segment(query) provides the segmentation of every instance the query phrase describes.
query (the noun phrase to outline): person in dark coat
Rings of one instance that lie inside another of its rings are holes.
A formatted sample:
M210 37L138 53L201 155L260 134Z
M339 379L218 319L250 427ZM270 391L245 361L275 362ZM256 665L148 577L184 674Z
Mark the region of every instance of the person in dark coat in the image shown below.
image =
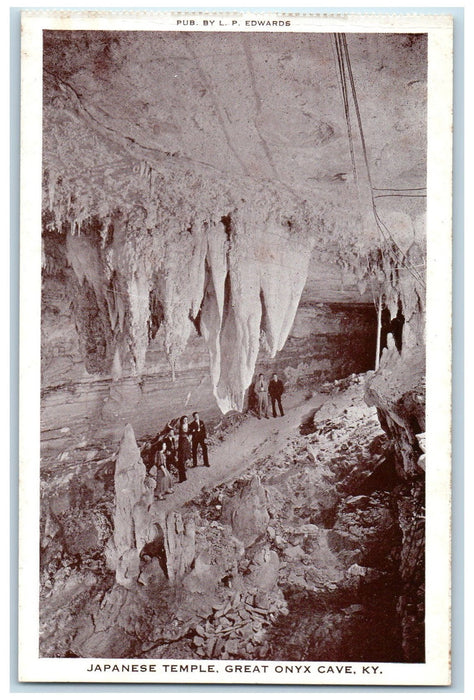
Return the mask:
M187 416L183 416L180 420L178 443L178 452L177 465L179 477L179 484L188 479L186 478L186 465L191 461L192 454L188 422Z
M380 342L380 356L384 348L387 348L387 337L391 330L391 314L389 309L385 305L381 312L381 319Z
M390 332L391 330L395 343L396 348L400 354L401 353L402 347L403 328L405 320L402 309L401 303L399 301L397 315L391 321Z
M268 389L271 400L273 415L273 417L277 417L276 408L276 404L277 402L280 412L281 416L284 416L284 413L281 401L282 394L284 393L284 386L282 381L278 379L277 373L274 373L270 382Z
M154 461L154 455L156 450L152 444L151 440L147 440L144 444L141 449L141 456L142 460L145 465L147 473L153 465Z
M200 420L198 412L194 412L193 417L194 419L189 426L189 430L192 438L192 443L193 465L195 468L197 465L197 455L198 447L201 446L203 458L204 466L209 467L208 453L206 441L207 436L205 424Z
M256 391L256 380L249 386L248 393L248 401L247 410L257 415L258 413L258 401Z

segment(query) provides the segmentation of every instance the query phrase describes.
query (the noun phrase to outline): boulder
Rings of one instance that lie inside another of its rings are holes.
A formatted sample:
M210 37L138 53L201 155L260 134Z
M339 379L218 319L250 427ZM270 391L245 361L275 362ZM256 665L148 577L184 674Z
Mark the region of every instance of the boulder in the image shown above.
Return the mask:
M240 493L232 498L223 505L222 516L223 521L231 524L234 535L247 547L251 545L261 536L265 533L270 521L270 516L267 509L267 502L265 490L262 485L258 476L254 476L248 484L244 486Z
M424 432L416 435L417 441L419 446L423 453L426 453L426 433Z
M195 523L192 517L185 518L184 520L180 512L171 512L166 515L164 530L164 545L166 557L166 565L168 580L172 583L181 578L190 571L193 562L195 558Z
M166 579L165 575L161 567L158 559L154 557L146 559L148 560L142 565L140 574L137 582L145 586L156 585L165 583Z
M268 547L264 547L263 549L258 551L253 560L250 566L251 572L249 575L249 579L254 586L262 590L270 591L276 587L278 581L280 560L277 553Z
M116 582L126 588L131 588L136 580L137 580L140 573L140 566L139 553L136 548L132 548L123 552L117 562L116 571Z
M91 552L102 551L104 544L110 535L110 525L106 518L99 512L91 509L85 509L81 511L78 509L71 510L71 517L67 518L63 517L62 538L63 543L66 550L70 555L81 555Z
M183 583L185 588L192 593L199 593L204 594L212 590L213 590L219 579L217 567L213 566L210 562L210 557L204 553L201 553L196 559L192 571L185 576Z

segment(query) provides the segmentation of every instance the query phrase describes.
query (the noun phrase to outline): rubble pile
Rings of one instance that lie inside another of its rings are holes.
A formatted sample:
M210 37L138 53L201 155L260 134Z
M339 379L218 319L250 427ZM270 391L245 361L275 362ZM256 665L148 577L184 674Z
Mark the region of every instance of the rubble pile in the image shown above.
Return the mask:
M243 659L265 658L270 646L265 640L266 632L280 615L287 615L288 611L285 601L281 599L275 599L256 588L251 588L244 593L238 591L232 592L227 600L213 607L213 615L203 624L196 626L196 634L193 639L196 653L199 657L230 659L234 658Z

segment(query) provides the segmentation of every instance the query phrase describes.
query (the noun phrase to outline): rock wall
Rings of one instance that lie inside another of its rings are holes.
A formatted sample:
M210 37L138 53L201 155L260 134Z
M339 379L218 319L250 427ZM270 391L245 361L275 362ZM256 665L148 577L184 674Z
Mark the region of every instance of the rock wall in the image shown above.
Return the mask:
M389 438L395 455L396 469L402 482L395 494L398 514L398 520L402 535L400 562L401 591L398 603L402 629L402 643L406 658L420 662L424 661L425 600L425 470L430 468L425 462L423 435L426 423L425 346L425 320L423 287L417 279L406 280L396 295L404 320L398 344L389 335L387 348L383 351L379 368L368 384L365 396L367 403L376 407L381 425Z
M401 508L404 483L396 469L390 442L380 426L376 409L362 402L366 374L322 386L325 398L316 409L313 397L295 410L303 423L293 414L274 451L253 454L239 474L226 473L222 482L187 496L178 513L175 506L158 501L148 512L148 540L140 550L138 578L118 585L116 577L91 565L92 558L69 564L72 536L68 537L66 550L47 566L42 589L42 656L141 658L197 658L354 661L395 662L423 660L423 645L412 606L408 608L411 618L403 614L407 599L399 571L418 579L424 573L416 568L416 545L412 542L413 557L404 545L405 524L411 517L409 497ZM117 462L115 486L119 487L125 461L132 472L137 467L136 449L128 429ZM134 500L140 496L139 489L132 500L124 493L125 515L120 525L136 521ZM54 527L60 520L46 522L45 541L65 543ZM137 522L135 533L141 543L146 529ZM107 496L117 505L122 496L112 489ZM98 541L93 552L96 562L104 556ZM244 423L257 425L254 416L245 416ZM61 519L62 527L71 518L69 511ZM79 532L75 543L83 542Z
M43 275L41 439L43 466L82 464L97 458L105 448L113 449L119 444L125 424L130 423L138 439L146 435L154 435L172 418L197 409L211 426L222 415L215 399L209 369L209 350L196 328L192 325L189 338L173 376L164 347L164 331L160 328L148 346L143 375L133 375L130 367L122 367L120 377L95 373L88 362L81 331L85 316L90 312L77 303L72 291L76 289L72 270L67 267L60 271ZM255 371L269 374L274 371L279 373L288 386L299 388L311 383L342 377L372 368L375 360L375 312L372 304L353 302L359 295L352 287L340 293L338 285L333 284L325 287L323 292L303 292L309 299L301 303L283 349L272 358L268 346L266 332L261 334ZM91 337L91 348L97 349L97 338ZM332 302L315 301L328 295Z
M164 351L174 373L195 325L208 349L213 394L222 412L242 409L245 391L253 376L263 330L271 357L284 348L306 281L313 250L323 263L336 260L346 270L356 269L359 284L373 286L373 297L380 295L380 258L386 258L385 273L406 260L418 266L424 197L379 202L367 188L359 135L353 148L360 172L355 182L351 172L344 114L338 89L331 36L301 35L291 40L283 35L231 34L223 38L206 33L90 32L44 33L43 256L44 269L71 267L79 342L87 372L119 377L130 368L138 377L144 372L149 343L162 328ZM386 191L385 180L402 180L421 192L425 177L426 36L351 35L348 50L359 78L359 99L366 109L365 137L370 145L374 182ZM216 67L209 59L217 48L221 59ZM231 75L238 99L227 89Z

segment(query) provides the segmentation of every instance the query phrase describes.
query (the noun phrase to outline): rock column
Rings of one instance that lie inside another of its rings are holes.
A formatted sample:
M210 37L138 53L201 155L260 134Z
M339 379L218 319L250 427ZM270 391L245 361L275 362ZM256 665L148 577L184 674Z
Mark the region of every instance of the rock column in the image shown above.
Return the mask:
M146 470L139 451L131 425L127 425L121 441L115 469L115 506L113 542L109 545L108 558L109 566L116 570L116 582L126 587L131 587L139 575L139 558L141 546L147 541L148 520L145 516L154 494L147 483Z

